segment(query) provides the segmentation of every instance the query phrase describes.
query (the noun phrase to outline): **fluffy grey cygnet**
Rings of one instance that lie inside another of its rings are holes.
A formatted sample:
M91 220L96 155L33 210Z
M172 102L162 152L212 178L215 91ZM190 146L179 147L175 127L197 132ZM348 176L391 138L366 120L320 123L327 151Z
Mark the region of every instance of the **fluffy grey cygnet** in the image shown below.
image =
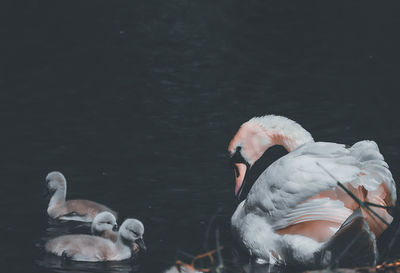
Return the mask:
M109 212L105 211L96 215L92 223L91 227L91 231L93 235L96 235L110 240L114 242L116 242L118 237L117 227L118 229L118 227L116 219L114 215Z
M108 261L118 261L128 259L135 253L134 244L138 246L137 252L140 248L144 250L146 249L143 240L144 226L139 220L133 219L128 219L124 221L119 230L116 242L98 236L90 235L65 235L49 240L45 245L45 250L58 256L62 256L75 261L97 262Z

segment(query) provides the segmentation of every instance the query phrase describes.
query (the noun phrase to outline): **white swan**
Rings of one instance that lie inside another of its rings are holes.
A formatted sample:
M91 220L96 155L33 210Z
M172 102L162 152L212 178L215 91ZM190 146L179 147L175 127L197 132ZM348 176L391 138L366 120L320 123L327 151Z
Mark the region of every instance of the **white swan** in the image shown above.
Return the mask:
M133 255L135 250L131 247L136 243L141 248L145 250L146 248L143 241L144 226L139 220L133 219L126 219L121 226L118 233L118 237L115 243L108 239L97 236L79 234L81 235L65 235L49 240L45 245L45 250L58 256L62 256L69 259L77 261L95 262L108 261L118 261L128 259Z
M55 171L48 173L46 180L46 188L48 192L51 196L47 211L49 216L54 219L67 220L72 220L86 222L92 222L94 218L98 213L103 211L107 211L111 213L117 218L117 213L109 208L101 204L92 201L86 200L70 200L66 201L66 193L67 187L66 180L62 173Z
M235 194L240 197L246 178L246 174L267 149L275 145L283 145L289 153L273 163L258 177L244 201L240 203L232 217L231 222L234 234L253 257L271 263L278 262L295 265L313 265L317 263L315 258L318 253L334 245L330 240L352 240L342 234L348 228L341 225L352 215L346 223L353 232L356 225L367 234L369 229L373 232L370 237L378 236L388 227L364 208L357 212L360 205L338 186L337 182L330 174L334 175L351 193L362 201L374 203L384 207L371 207L375 212L389 224L393 220L385 206L394 206L396 199L396 188L391 174L375 142L371 141L361 141L348 148L341 144L321 142L314 142L312 135L294 121L280 116L269 115L253 118L242 125L228 146L236 177ZM368 225L359 224L362 217ZM340 232L335 234L338 228Z

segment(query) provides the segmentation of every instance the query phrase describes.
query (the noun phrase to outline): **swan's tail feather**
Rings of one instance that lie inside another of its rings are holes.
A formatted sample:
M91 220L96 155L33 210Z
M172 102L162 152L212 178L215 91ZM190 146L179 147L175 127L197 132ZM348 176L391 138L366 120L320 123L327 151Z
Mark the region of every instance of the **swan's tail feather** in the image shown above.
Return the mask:
M364 194L361 199L365 202L374 204L379 206L370 206L370 209L362 208L362 212L371 230L378 236L387 228L387 224L392 222L393 218L391 214L391 208L396 204L396 186L388 166L379 150L377 144L373 141L361 141L356 143L349 149L351 154L360 162L361 173L359 174L358 178L350 183L353 187L361 190Z
M358 186L363 186L369 191L374 188L375 188L384 181L385 186L390 195L387 199L387 206L391 206L395 205L396 199L396 186L391 173L388 165L384 160L384 158L380 152L377 144L373 141L369 141L365 140L356 143L349 149L353 157L357 158L360 162L362 164L361 168L363 172L356 181L352 182L356 188Z

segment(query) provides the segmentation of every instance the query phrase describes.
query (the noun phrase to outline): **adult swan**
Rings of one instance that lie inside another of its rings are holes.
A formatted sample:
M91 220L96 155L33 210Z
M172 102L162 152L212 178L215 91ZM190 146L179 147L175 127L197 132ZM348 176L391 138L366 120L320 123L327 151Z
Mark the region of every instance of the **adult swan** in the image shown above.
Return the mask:
M396 202L396 187L388 166L380 152L376 143L372 141L361 141L348 148L342 144L314 141L310 133L294 121L280 116L269 115L253 118L242 125L228 146L235 173L235 195L239 197L246 182L246 175L249 170L268 148L275 145L282 145L289 153L270 165L257 179L246 197L238 206L231 219L233 233L256 261L271 263L281 263L294 266L323 266L335 259L344 258L340 255L346 248L353 263L358 259L357 254L367 255L367 263L373 264L376 257L375 237L378 237L392 220L389 209ZM351 242L354 237L357 243Z

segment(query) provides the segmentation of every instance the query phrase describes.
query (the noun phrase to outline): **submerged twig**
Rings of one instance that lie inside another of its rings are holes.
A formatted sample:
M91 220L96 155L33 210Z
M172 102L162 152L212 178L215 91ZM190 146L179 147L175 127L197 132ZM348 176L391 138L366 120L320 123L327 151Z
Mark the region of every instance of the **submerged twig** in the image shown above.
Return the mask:
M218 263L215 270L218 273L220 273L224 267L223 261L221 253L221 249L222 249L220 245L219 238L219 230L217 227L216 232L216 250Z
M204 246L203 246L205 251L209 250L208 249L208 244L209 236L211 229L212 225L217 217L218 215L221 211L223 207L224 206L220 206L217 210L211 217L207 226L206 232L205 235Z
M218 244L219 248L194 256L181 251L181 254L182 253L189 257L189 256L193 258L192 259L190 263L184 263L183 261L179 260L176 261L176 267L178 270L178 272L181 272L181 268L184 268L199 272L214 272L218 273L222 272L221 270L223 267L222 260L222 256L218 256L219 254L218 254L223 248L223 246L219 246L219 242ZM209 267L203 267L199 268L195 266L196 262L197 261L202 259L207 257L209 261L211 266ZM216 266L215 266L214 262L214 258L213 256L216 252L217 254L217 259L222 262ZM220 264L222 264L222 267L220 267Z

